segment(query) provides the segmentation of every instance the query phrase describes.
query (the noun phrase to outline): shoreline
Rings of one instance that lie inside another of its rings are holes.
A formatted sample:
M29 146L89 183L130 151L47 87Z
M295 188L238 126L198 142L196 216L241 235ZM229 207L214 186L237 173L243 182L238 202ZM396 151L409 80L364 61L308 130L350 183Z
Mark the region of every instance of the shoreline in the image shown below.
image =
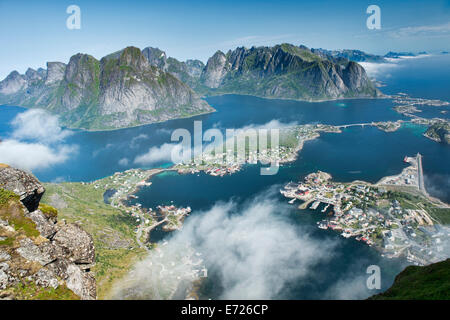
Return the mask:
M405 257L408 261L418 265L436 262L443 257L441 251L433 239L442 237L446 238L445 231L446 226L433 215L430 210L434 208L449 210L450 206L434 198L422 193L417 184L415 193L408 189L398 190L384 183L394 178L402 177L402 174L384 177L375 184L358 180L347 182L332 181L331 175L320 171L307 174L302 183L289 182L279 192L286 198L290 199L288 204L293 204L297 199L303 202L297 208L302 210L311 209L313 214L325 215L317 222L318 228L336 231L345 238L354 238L358 241L362 241L374 248L384 257L391 258ZM416 167L409 166L401 171L408 174L408 170L418 171ZM327 206L319 213L318 208L321 203ZM331 211L326 210L332 205Z

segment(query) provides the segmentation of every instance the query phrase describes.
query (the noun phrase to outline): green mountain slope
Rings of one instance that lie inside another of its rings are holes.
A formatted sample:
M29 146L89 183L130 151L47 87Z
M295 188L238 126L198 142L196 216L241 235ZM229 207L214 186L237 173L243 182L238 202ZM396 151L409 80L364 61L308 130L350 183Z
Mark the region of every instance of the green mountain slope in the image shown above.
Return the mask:
M397 276L392 286L386 292L372 296L368 299L377 300L391 299L404 300L410 299L421 300L450 300L450 259L426 266L409 266Z

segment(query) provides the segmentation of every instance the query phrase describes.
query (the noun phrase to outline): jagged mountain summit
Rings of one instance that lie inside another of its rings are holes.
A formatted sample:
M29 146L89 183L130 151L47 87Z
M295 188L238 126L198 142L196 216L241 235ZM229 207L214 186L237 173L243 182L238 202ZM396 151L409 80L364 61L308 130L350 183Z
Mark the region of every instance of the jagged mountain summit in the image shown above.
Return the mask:
M249 49L242 47L226 53L218 51L209 60L200 78L201 84L206 87L209 94L230 93L258 95L262 97L296 99L313 101L343 98L366 97L380 97L382 92L378 91L368 77L363 67L356 63L347 59L333 60L328 57L315 54L305 46L296 46L288 44L283 44L272 47L253 47Z
M347 49L339 50L328 50L319 48L317 49L311 49L312 52L323 57L334 59L344 58L355 62L368 62L381 63L387 61L384 56L376 55L367 53L360 50Z
M249 49L240 47L225 53L218 51L210 58L205 67L199 60L189 60L185 62L181 62L173 58L167 58L166 53L157 48L148 47L142 51L151 64L169 72L181 80L187 83L198 93L204 95L227 94L245 94L271 98L296 99L314 101L341 98L364 97L377 97L381 95L367 76L364 69L354 61L376 60L381 61L385 58L373 55L369 55L357 50L345 50L341 52L318 49L309 49L304 46L296 46L289 44L283 44L272 47L253 47Z
M24 76L14 71L0 83L0 103L16 105L27 107L40 107L60 115L63 124L73 128L94 129L111 129L134 126L177 118L186 117L215 111L187 85L171 74L151 65L140 49L133 47L128 47L121 51L107 56L99 61L90 55L84 54L77 54L72 57L67 65L59 62L47 62L47 71L29 69Z
M181 61L167 56L165 52L157 48L148 47L142 50L134 47L129 47L103 57L100 61L89 55L80 53L72 56L68 64L57 62L47 62L47 69L29 70L23 75L14 70L0 83L0 103L28 107L39 107L60 115L63 124L72 128L103 130L134 126L213 112L213 108L198 96L225 94L243 94L263 97L315 101L334 99L378 97L382 95L368 77L363 67L351 60L356 57L363 57L362 53L348 52L338 53L288 44L282 44L271 47L236 48L225 53L218 51L205 64L198 60Z

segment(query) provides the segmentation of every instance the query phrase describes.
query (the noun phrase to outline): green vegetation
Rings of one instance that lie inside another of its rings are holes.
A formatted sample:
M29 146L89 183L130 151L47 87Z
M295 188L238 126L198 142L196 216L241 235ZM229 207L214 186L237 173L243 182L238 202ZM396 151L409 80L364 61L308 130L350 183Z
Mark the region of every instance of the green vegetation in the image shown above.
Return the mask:
M446 121L442 121L432 125L426 130L425 135L426 136L433 140L446 144L450 144L450 122Z
M389 299L396 300L407 300L411 299L418 300L450 300L450 259L426 266L421 267L417 266L409 266L397 276L392 287L385 292L371 297L368 299L377 300L385 300Z
M38 237L40 234L36 227L35 223L29 218L25 217L23 212L23 208L19 201L19 197L17 195L10 191L0 188L0 217L8 222L15 230L24 234L28 237ZM11 238L8 238L1 242L0 244L7 245L12 245Z
M390 190L386 193L385 197L390 200L395 200L399 201L401 207L405 209L414 209L412 210L422 209L426 211L433 219L442 224L450 224L450 208L441 208L437 207L432 203L421 195L417 194L413 194L408 192L403 192Z
M59 219L64 219L70 222L77 222L89 233L93 236L96 253L96 264L93 270L96 275L98 299L107 298L115 281L123 277L130 269L134 263L144 256L145 250L140 248L136 243L134 229L137 225L135 220L128 214L105 203L103 198L104 188L96 188L95 184L75 183L64 183L60 184L45 184L46 191L42 201L57 208Z
M42 203L40 204L39 205L39 211L40 209L42 213L48 217L52 218L56 218L58 214L58 210L53 207Z
M14 193L11 191L0 188L0 206L2 206L6 204L12 199L19 200L19 196Z
M13 287L6 290L6 293L10 294L17 300L80 300L80 298L64 285L60 285L55 289L51 287L46 288L37 286L34 282L28 281L24 281L26 282L20 283Z
M442 224L446 224L446 225L450 224L450 209L446 208L427 207L426 210L431 216L437 220Z

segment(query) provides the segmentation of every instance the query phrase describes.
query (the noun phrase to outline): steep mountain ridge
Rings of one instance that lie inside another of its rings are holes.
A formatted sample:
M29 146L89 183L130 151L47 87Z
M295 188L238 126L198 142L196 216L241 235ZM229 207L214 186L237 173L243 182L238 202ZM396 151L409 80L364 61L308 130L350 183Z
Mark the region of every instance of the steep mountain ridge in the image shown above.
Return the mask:
M208 94L230 93L251 94L264 97L298 99L314 101L328 99L359 97L376 97L381 95L369 79L364 69L357 63L342 58L338 63L315 54L305 46L296 46L288 44L283 44L272 47L253 47L249 49L242 47L225 53L218 51L210 58L201 76L201 81L208 89Z
M72 56L68 64L49 62L46 74L31 71L24 75L20 75L17 71L13 71L4 81L0 82L0 103L16 105L27 107L41 107L60 115L63 124L73 128L94 129L112 129L139 125L195 115L215 111L205 101L201 99L184 83L169 73L150 65L147 59L138 48L128 47L123 50L105 57L99 61L90 55L80 53Z
M48 62L47 69L29 70L23 75L14 70L0 84L0 103L19 106L44 108L59 115L63 124L68 127L95 130L115 129L192 116L215 111L200 96L223 94L245 94L263 97L315 101L334 99L378 97L382 95L370 80L365 71L359 64L329 51L285 44L269 47L236 48L227 52L217 51L205 65L199 60L188 60L184 62L167 56L165 52L157 48L148 47L143 49L129 47L103 57L100 61L90 55L79 53L71 57L68 63Z

